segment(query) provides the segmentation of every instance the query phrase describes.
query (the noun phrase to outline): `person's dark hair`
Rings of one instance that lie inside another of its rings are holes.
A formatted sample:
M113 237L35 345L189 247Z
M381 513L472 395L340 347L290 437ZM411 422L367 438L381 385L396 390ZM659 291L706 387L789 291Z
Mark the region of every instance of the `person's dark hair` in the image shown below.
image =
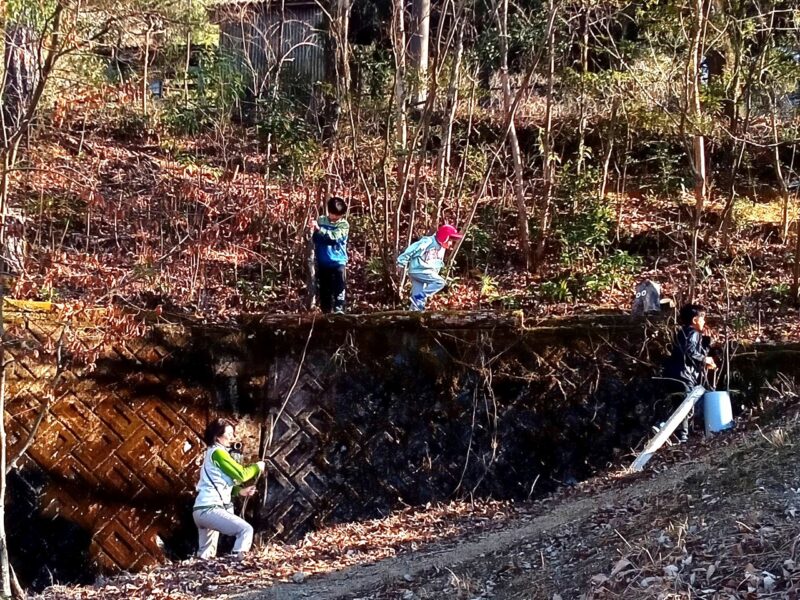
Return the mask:
M224 432L227 426L233 427L234 425L230 420L222 418L217 418L209 422L204 432L203 437L204 442L209 446L213 445L216 441L216 438L224 434Z
M686 304L680 309L679 316L679 320L681 325L687 326L691 325L695 317L703 315L707 312L704 306L697 304Z
M341 197L334 196L328 199L327 206L328 213L333 215L340 216L344 215L347 211L348 207L347 202Z

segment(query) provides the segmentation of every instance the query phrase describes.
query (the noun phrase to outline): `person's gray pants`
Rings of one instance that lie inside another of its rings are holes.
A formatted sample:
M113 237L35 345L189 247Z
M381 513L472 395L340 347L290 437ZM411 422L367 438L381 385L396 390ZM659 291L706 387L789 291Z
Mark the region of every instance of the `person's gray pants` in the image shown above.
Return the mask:
M686 385L687 394L684 401L691 396L693 399L693 406L686 418L684 420L681 426L681 430L687 437L689 433L690 423L694 416L694 407L697 403L703 397L707 390L703 386L699 385L692 387Z
M233 553L243 553L250 550L253 538L253 527L243 519L233 514L233 509L227 510L221 507L217 507L193 512L193 518L199 532L199 544L197 556L202 559L213 558L216 554L219 534L235 536L235 541Z

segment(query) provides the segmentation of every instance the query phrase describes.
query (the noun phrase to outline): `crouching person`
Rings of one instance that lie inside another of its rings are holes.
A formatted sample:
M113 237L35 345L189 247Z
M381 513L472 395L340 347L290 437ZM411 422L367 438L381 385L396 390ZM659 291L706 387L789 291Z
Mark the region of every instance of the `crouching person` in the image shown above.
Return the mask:
M410 303L410 311L424 311L428 298L438 292L445 287L445 280L438 274L443 266L443 260L446 250L452 247L454 239L459 239L463 237L452 225L445 224L438 228L435 236L425 236L407 248L397 259L397 265L399 269L408 268L408 273L412 285Z
M242 488L241 485L252 480L265 470L265 463L261 461L244 467L233 459L228 450L234 442L234 428L231 422L218 418L207 425L204 435L204 440L208 446L200 471L196 498L193 509L193 518L199 533L198 557L202 559L212 558L216 555L219 533L235 537L235 542L232 553L235 557L240 558L251 549L253 537L253 527L233 512L232 495L251 496L257 491L254 484Z

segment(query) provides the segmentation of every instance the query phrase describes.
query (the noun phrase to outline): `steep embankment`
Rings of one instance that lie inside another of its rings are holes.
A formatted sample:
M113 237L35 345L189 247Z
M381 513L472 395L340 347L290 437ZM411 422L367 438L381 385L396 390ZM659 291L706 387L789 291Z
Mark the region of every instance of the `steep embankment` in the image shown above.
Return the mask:
M235 598L257 600L308 598L509 598L752 598L792 598L800 584L800 570L795 565L800 537L800 491L794 442L800 423L794 404L797 388L787 387L778 417L767 424L753 420L709 442L695 439L687 446L671 446L655 458L646 474L631 476L620 470L563 490L542 501L526 505L485 503L472 506L453 504L393 515L382 520L337 527L309 535L296 545L268 545L239 564L223 559L207 563L189 561L83 588L50 588L41 598Z

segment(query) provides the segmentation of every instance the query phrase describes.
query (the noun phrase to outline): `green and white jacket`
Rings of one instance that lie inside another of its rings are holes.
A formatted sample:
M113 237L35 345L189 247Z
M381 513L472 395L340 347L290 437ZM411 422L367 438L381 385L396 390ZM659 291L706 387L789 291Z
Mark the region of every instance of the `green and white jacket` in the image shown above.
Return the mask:
M252 479L260 474L259 466L254 464L243 466L233 459L225 448L219 444L215 444L206 451L203 463L200 469L200 475L196 488L198 493L194 505L193 511L215 508L229 508L231 504L231 497L238 493L238 486Z

